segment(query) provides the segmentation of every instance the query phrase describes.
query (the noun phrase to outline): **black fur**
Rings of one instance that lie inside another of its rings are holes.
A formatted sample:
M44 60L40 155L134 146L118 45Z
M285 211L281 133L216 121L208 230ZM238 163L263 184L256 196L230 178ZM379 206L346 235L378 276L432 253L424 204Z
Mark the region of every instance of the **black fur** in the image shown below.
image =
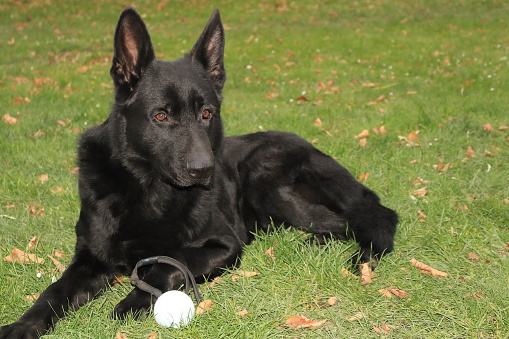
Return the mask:
M357 257L360 261L376 263L381 255L392 251L397 219L395 212L381 205L376 194L358 182L346 169L296 135L280 132L267 132L224 138L220 110L225 73L223 62L224 34L219 12L214 12L193 49L182 58L169 62L156 60L148 32L140 16L130 7L121 14L115 35L114 54L111 73L115 86L115 102L108 120L84 133L79 148L79 191L81 199L81 211L76 227L77 241L74 259L60 279L47 288L32 307L15 323L0 328L0 338L35 338L51 329L59 318L99 295L116 275L129 275L138 260L149 256L162 255L173 257L185 264L199 281L219 275L223 268L235 265L244 245L252 241L254 229L266 229L270 223L292 225L315 235L319 241L331 236L340 239L355 238L361 247ZM164 291L178 288L184 282L180 271L166 265L154 265L142 272L144 281ZM136 288L114 308L114 317L123 318L130 312L142 313L149 309L153 300L149 294Z

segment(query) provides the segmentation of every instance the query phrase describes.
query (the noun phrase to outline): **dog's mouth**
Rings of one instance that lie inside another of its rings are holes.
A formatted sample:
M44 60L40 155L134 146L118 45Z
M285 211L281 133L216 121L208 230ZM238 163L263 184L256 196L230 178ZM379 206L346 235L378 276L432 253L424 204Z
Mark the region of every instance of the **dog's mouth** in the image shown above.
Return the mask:
M176 174L174 176L159 172L159 176L162 181L167 184L179 188L187 188L195 186L200 186L204 188L208 188L212 185L213 179L213 171L205 177L201 177L197 178L190 175L182 175Z

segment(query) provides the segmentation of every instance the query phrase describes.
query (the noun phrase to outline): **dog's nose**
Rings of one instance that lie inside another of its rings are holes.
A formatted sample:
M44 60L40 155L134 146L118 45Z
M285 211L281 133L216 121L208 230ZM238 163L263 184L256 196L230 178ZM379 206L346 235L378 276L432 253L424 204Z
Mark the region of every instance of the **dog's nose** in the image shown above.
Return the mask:
M199 162L195 163L189 163L188 162L187 167L188 172L194 179L199 180L210 178L213 173L214 168L212 163L202 163Z

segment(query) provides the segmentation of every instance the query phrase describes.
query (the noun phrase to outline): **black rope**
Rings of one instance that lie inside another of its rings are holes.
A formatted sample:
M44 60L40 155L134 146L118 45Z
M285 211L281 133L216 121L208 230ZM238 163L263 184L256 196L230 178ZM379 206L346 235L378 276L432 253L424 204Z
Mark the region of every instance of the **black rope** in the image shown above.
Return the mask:
M197 303L201 303L201 297L195 280L193 275L188 268L177 260L173 258L165 256L154 256L156 257L151 257L140 260L136 265L131 276L131 284L141 289L142 290L151 294L158 298L164 293L158 289L139 279L138 273L137 271L139 267L156 264L156 263L172 265L178 269L182 272L185 278L185 284L184 288L187 295L191 287L192 287L195 297Z

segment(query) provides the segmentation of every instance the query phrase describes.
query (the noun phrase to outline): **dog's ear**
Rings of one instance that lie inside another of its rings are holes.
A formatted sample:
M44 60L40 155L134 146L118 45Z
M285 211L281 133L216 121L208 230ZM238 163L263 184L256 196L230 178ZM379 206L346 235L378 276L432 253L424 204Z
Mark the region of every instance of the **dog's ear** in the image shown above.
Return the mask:
M191 58L196 63L202 66L209 74L214 83L217 92L220 96L225 81L226 75L224 67L224 47L225 43L224 36L224 31L219 11L216 9L212 14L201 35L192 49L186 56Z
M118 91L126 91L126 93L130 93L139 79L140 79L150 62L154 60L155 56L150 37L146 27L142 19L136 11L132 8L127 8L122 12L117 25L114 40L114 54L110 73Z

